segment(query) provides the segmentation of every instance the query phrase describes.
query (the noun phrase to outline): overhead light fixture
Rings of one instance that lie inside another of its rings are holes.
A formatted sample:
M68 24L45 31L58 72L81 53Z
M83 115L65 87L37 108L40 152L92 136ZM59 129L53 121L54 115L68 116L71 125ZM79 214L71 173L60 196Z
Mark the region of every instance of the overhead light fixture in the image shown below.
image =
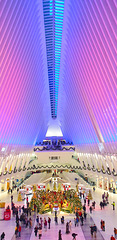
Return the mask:
M1 152L4 152L5 151L5 147L2 147Z

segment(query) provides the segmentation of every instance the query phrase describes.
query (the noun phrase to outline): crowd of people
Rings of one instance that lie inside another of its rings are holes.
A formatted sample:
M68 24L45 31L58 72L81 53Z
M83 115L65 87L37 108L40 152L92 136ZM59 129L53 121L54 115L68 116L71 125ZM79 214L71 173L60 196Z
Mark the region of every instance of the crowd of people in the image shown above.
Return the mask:
M14 204L13 200L12 189L8 189L11 193L11 205L12 213L15 218L16 225L15 228L15 232L16 238L20 238L21 237L22 227L25 228L32 228L31 208L29 206L28 197L26 200L26 208L23 204L22 208L20 205L19 207ZM80 193L81 197L84 201L83 210L81 211L77 210L75 213L74 222L74 226L77 227L80 225L83 226L87 219L87 214L86 210L89 209L90 215L95 210L96 202L86 198L84 194L83 195ZM51 222L51 218L46 219L45 216L43 219L37 215L36 220L36 224L34 228L34 233L36 237L38 236L40 240L42 236L42 229L44 229L45 233L49 228L50 230ZM61 218L61 224L65 224L65 233L67 234L72 233L72 224L73 224L71 220L70 220L65 223L65 220L63 215ZM100 206L101 210L105 208L109 203L109 194L104 192L102 195L102 199L100 202ZM91 238L92 237L96 238L97 230L97 226L93 223L90 227ZM115 227L114 230L113 235L111 235L110 240L114 240L117 239L117 230ZM105 221L101 219L100 222L100 227L102 231L105 231ZM58 240L62 240L62 235L61 228L58 233ZM58 225L58 217L56 211L55 212L55 216L54 221L55 219L55 224ZM4 231L1 235L1 239L4 239L5 235ZM77 234L73 233L72 235L74 240L75 239L76 239ZM115 209L115 202L112 203L113 209L114 211ZM17 189L17 194L19 190L20 189Z
M93 200L91 205L90 203L90 199L86 199L84 196L84 194L81 194L81 198L85 199L84 200L84 204L83 207L84 215L83 217L86 221L86 214L87 216L86 209L86 200L87 202L87 206L88 204L90 214L92 214L92 211L95 210L96 202L94 201ZM109 195L108 191L106 194L105 191L102 195L102 200L100 202L100 206L101 210L105 208L105 205L106 207L109 203ZM92 238L94 236L96 239L97 228L95 224L91 226L90 227L91 234ZM111 235L110 240L114 240L117 239L117 230L115 227L114 230L114 235L115 236ZM105 221L101 219L100 224L102 232L103 231L105 231ZM115 203L113 200L113 203L111 205L113 206L113 210L115 210ZM78 224L79 218L78 220L77 218L73 221L76 221L77 226ZM83 221L82 219L82 224L80 225L83 225Z
M49 216L47 220L45 216L42 220L42 217L38 218L40 217L38 215L36 218L36 223L34 229L35 237L39 237L40 240L42 236L42 230L43 228L46 233L48 227L49 230L50 228L51 223L51 219ZM71 220L66 222L65 227L66 230L65 231L66 234L68 234L72 232L72 222ZM58 240L62 240L62 235L61 228L58 233ZM62 216L61 219L61 224L64 224L65 223L64 220L64 216ZM56 217L58 218L56 211L55 210L55 215L54 220L56 225ZM73 238L74 239L75 239L74 236L76 237L78 235L74 233L72 234ZM58 224L58 221L57 222Z
M109 202L108 200L109 196L108 191L106 195L105 191L102 195L102 200L100 201L100 205L101 211L103 207L104 208L106 206L108 206L106 205L110 203Z
M51 219L49 216L47 221L45 217L44 218L43 220L41 216L39 220L39 216L37 216L36 221L36 226L34 227L34 231L36 238L38 234L39 235L39 239L41 239L42 234L42 230L43 226L46 232L47 230L47 226L48 224L48 229L50 229Z
M16 224L15 231L16 238L19 237L21 237L21 229L22 229L21 225L26 228L32 228L32 221L31 214L31 210L28 210L30 209L24 207L24 205L21 209L21 206L17 207L15 207L15 204L12 209L13 213L13 217L15 215L16 220ZM28 216L29 214L30 212L30 216Z

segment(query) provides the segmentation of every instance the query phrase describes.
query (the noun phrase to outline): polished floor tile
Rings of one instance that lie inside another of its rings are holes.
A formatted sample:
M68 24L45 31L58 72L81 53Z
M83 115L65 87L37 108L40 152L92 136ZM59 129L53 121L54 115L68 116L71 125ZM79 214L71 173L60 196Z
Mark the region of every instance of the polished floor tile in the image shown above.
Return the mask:
M74 220L74 215L71 215L65 214L65 222L69 221L70 219L72 222L72 231L70 234L66 234L65 224L63 225L61 224L60 219L63 213L62 213L58 216L59 220L59 224L55 225L54 219L54 215L51 215L52 222L51 223L51 229L46 232L42 229L42 240L58 240L58 232L60 228L62 232L62 240L71 240L72 238L72 232L74 232L78 234L76 239L79 240L88 240L92 239L90 235L90 224L95 223L98 229L97 238L97 240L102 240L100 239L109 240L115 226L117 229L117 195L110 193L109 194L109 204L104 208L106 209L101 210L100 207L99 202L100 204L102 194L104 191L100 189L96 188L96 192L92 192L93 196L93 202L95 199L96 203L96 209L90 214L88 205L87 207L87 212L89 215L87 220L83 227L79 226L80 227L75 228L73 218ZM11 240L15 239L14 233L15 229L15 218L12 216L10 221L0 221L0 234L4 231L6 235L4 240ZM64 181L69 182L71 183L71 187L75 189L76 183L75 178L78 177L80 181L80 183L84 184L86 187L90 187L90 186L82 180L79 176L74 173L70 174L71 173L65 173L61 174L61 176ZM34 236L34 229L26 229L22 227L21 240L32 240L39 239ZM52 175L50 174L42 174L35 176L35 179L34 179L36 183L46 181L46 179L50 177ZM10 206L11 196L11 195L7 193L1 193L0 196L0 201L5 201L6 203L6 207L9 203ZM17 202L18 195L16 191L16 189L13 194L15 204L19 206L20 205L26 204L26 202L25 201L21 202ZM105 221L105 232L102 232L100 228L100 223L101 219ZM116 207L115 211L113 211L112 206L113 205L111 205L114 200L115 202ZM26 184L30 184L33 180L32 176L31 179L30 177L26 183ZM34 227L35 225L35 217L37 216L34 216L33 221ZM28 197L31 198L31 196ZM48 217L48 215L45 216ZM103 238L101 236L102 234ZM83 198L82 201L83 203Z

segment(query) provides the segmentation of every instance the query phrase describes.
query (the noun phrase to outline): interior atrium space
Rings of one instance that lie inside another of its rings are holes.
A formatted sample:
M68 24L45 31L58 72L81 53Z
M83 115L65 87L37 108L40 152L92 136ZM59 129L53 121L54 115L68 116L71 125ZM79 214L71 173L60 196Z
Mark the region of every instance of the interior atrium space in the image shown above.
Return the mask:
M11 240L18 238L22 240L33 240L37 239L50 240L88 240L92 239L103 240L112 240L117 239L117 4L116 0L0 0L0 239Z

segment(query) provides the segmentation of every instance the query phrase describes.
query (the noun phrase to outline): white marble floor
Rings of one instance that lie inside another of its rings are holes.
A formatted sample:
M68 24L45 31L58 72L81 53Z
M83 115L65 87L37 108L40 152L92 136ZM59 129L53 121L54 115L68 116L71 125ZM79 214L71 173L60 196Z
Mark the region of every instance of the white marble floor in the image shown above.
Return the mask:
M93 198L96 202L96 208L91 215L95 223L100 230L100 223L101 219L105 221L105 232L102 231L102 234L105 240L110 239L109 236L111 236L112 233L113 235L113 230L115 226L117 229L117 195L115 195L111 193L109 193L109 204L102 210L101 210L99 205L101 197L101 196L103 192L101 189L96 189L95 193L93 193ZM116 206L114 212L113 209L112 205L111 205L114 200ZM87 208L87 212L89 212L88 206Z
M111 234L113 234L113 230L115 226L117 229L117 194L114 194L109 192L109 204L104 208L106 209L101 210L99 205L101 200L102 200L102 195L104 192L104 190L98 188L97 187L95 192L92 191L93 197L93 202L95 199L96 203L96 208L91 215L89 212L89 208L87 205L87 211L92 217L99 230L101 230L100 227L100 223L101 219L105 221L105 232L101 231L102 234L105 240L111 239L110 238ZM71 173L73 174L67 173L66 172L66 176L73 184L75 177L78 175ZM80 183L84 184L84 186L89 187L90 187L84 180L78 177L80 179ZM114 200L115 204L115 211L113 211L113 208L111 204L112 204Z
M110 193L109 194L109 205L104 208L106 209L101 210L99 205L103 191L100 189L96 189L96 190L93 194L93 198L96 202L96 208L91 215L93 219L99 230L100 230L100 221L101 219L105 221L105 228L106 226L105 232L101 232L105 240L109 240L115 226L117 229L117 195ZM65 235L65 225L61 225L60 220L61 214L59 217L59 224L55 227L54 216L51 216L52 220L51 227L50 231L48 228L47 232L43 231L43 234L42 239L50 240L50 239L54 240L58 239L58 232L60 228L62 231L63 240L68 240L72 239L72 238L71 234L67 235L66 233ZM0 221L0 235L3 231L6 233L5 240L11 240L14 234L15 224L15 219L13 216L10 221ZM72 220L72 231L77 233L78 234L77 239L79 240L83 240L85 239L80 225L77 230L74 226L73 220L74 216L72 215L67 215L66 213L65 217L65 221L70 220ZM78 176L74 173L70 174L71 173L65 173L61 175L66 181L67 182L69 181L71 184L74 188L76 184L75 177ZM0 193L0 201L5 201L6 205L10 204L11 198L10 200L11 195L6 193L2 193L1 195ZM19 205L25 204L23 203L25 202L18 203L17 200L17 193L15 190L13 194L14 198L14 202ZM33 230L31 236L30 240L37 239L34 235L34 231ZM115 211L113 211L112 206L113 205L111 205L114 200L116 205ZM41 176L42 181L43 180L49 177L51 175L44 175L44 177ZM80 180L80 182L88 187L88 183L87 185L83 180L78 177ZM87 205L87 211L90 215L89 211L89 208ZM30 184L30 180L29 178L28 183L29 184ZM34 180L32 179L31 179L32 182ZM25 239L20 238L23 240ZM39 175L38 178L39 180ZM36 177L35 180L36 182Z
M77 237L78 240L85 240L83 233L81 229L81 226L80 225L77 227L74 226L74 215L65 214L61 212L58 217L58 225L55 225L54 216L52 215L43 215L42 218L46 217L47 220L48 216L52 217L51 218L51 229L47 229L47 231L45 231L44 227L42 230L42 239L45 240L58 240L58 233L61 228L62 238L64 240L70 240L74 237L72 237L72 233L74 233L78 234ZM71 221L70 220L72 221L71 233L67 234L66 233L66 225L67 221ZM36 238L33 230L32 233L30 240L36 240L37 238L37 236ZM64 215L65 219L65 223L63 224L61 224L61 220L60 220L62 215ZM36 223L35 224L36 226Z

